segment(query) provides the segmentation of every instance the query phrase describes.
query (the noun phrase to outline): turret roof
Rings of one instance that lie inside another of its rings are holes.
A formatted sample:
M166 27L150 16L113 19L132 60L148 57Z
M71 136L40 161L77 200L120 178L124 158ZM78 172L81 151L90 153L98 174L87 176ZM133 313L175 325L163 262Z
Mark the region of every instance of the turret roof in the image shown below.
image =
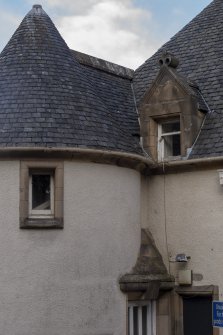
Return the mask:
M66 44L50 19L40 5L34 5L32 10L27 14L7 45L0 55L0 146L21 147L27 146L44 147L83 147L132 152L141 152L137 141L127 126L114 116L106 104L106 99L103 100L97 92L85 69L80 64ZM130 81L128 77L128 93L130 92ZM133 100L131 97L131 105Z

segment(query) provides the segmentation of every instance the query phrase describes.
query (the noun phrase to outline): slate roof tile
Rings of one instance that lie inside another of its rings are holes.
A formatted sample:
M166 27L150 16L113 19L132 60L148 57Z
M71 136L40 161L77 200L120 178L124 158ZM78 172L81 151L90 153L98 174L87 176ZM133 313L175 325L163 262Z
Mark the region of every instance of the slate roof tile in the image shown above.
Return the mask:
M74 56L80 63L83 67L89 79L96 89L101 99L108 108L118 123L127 129L129 133L137 136L139 136L139 124L137 116L132 88L132 80L134 71L129 69L89 55L72 50Z
M223 23L223 0L215 0L187 25L165 44L150 58L135 71L134 80L134 88L138 105L144 94L155 78L159 70L158 59L164 51L170 52L176 56L180 62L178 69L179 73L196 82L200 89L204 98L211 110L211 115L207 115L204 125L190 155L190 158L195 158L212 156L216 156L223 153L223 138L221 137L223 126L223 119L218 115L223 115ZM222 145L222 151L218 150L215 144L213 135L215 135L217 130L219 134L218 141L220 148ZM203 141L204 137L209 139L209 143Z
M103 73L79 64L74 55L69 49L50 19L39 5L34 7L26 16L0 56L0 146L48 146L71 147L84 146L90 148L100 148L137 153L141 153L138 139L132 136L132 132L138 132L137 118L133 116L135 112L133 98L131 92L131 70L125 69L120 70L121 77L113 75L112 71L120 68L114 65L111 69L111 73ZM112 95L115 102L110 102ZM120 112L115 115L119 107Z
M40 7L36 6L29 12L0 56L0 146L27 146L86 147L133 152L142 154L138 141L139 129L138 118L132 88L133 79L137 105L158 73L158 67L157 60L164 50L171 52L180 60L179 73L198 84L199 89L195 87L192 88L197 97L201 110L207 108L204 98L211 110L207 115L203 127L189 157L194 158L219 155L223 154L223 138L222 134L223 120L223 92L222 88L223 80L222 48L223 40L223 0L215 0L193 20L162 47L135 72L131 70L79 52L69 50L50 19Z

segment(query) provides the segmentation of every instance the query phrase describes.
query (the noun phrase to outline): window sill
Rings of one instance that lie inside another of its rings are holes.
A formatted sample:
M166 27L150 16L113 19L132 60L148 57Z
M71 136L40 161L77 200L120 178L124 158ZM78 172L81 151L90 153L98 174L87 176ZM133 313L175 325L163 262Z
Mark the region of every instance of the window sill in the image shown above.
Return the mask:
M28 218L26 219L20 223L20 228L23 229L63 229L63 219L59 218L40 218L36 219L32 218Z
M158 161L159 163L173 161L182 160L183 158L183 157L179 155L180 156L169 156L162 159L159 159Z

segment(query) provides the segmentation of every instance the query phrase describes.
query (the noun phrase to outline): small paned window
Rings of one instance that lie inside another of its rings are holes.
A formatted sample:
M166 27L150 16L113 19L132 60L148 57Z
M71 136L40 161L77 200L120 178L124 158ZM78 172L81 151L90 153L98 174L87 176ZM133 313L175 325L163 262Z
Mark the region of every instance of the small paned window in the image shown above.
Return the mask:
M21 161L20 174L20 228L48 228L63 228L63 162L59 161L33 161Z
M29 178L29 217L53 217L54 213L54 178L53 173L46 172L32 171Z
M142 303L130 303L128 307L128 335L156 335L156 302L154 301L149 301L149 302L141 304Z
M160 161L170 158L176 157L181 155L181 139L180 120L178 119L173 119L175 120L168 121L161 123L158 124L158 157Z

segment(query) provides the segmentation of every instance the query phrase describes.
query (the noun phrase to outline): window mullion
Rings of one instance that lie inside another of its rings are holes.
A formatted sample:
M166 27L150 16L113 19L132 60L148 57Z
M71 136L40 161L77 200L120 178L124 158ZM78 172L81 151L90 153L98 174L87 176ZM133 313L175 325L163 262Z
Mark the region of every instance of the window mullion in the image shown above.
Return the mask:
M134 335L134 328L133 321L134 323L133 312L133 306L130 306L129 309L129 335Z
M152 332L152 320L151 313L152 315L151 310L151 302L149 302L147 306L147 335L153 335Z
M140 305L138 308L138 335L142 335L142 308Z
M152 311L151 309L152 321L152 335L156 335L156 301L152 301L151 303Z

